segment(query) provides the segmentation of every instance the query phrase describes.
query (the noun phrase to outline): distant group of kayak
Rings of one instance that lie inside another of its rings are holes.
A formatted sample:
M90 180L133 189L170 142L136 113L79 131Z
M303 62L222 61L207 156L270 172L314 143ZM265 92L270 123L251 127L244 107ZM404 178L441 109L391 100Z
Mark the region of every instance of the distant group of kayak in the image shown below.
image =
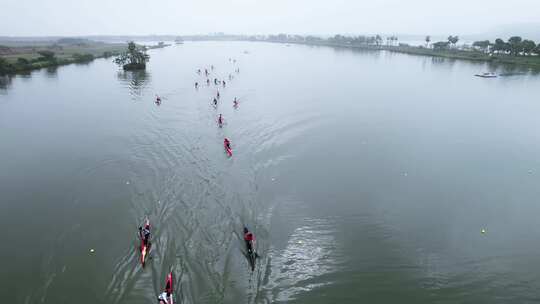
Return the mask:
M151 228L150 221L147 217L139 228L138 234L140 243L139 249L140 253L140 262L143 268L147 262L152 245L151 240ZM246 250L245 255L248 260L251 271L255 271L256 260L259 256L255 250L255 236L245 225L243 228L243 237ZM173 277L173 273L169 272L166 276L164 289L158 296L158 304L174 304L174 299L173 288L174 284ZM212 101L213 108L217 109L218 103L221 97L219 90L221 86L224 90L227 86L227 82L214 77L213 82L214 86L218 86L216 89L216 94ZM198 75L206 77L206 83L209 88L211 84L210 77L215 68L212 64L209 68L201 69L196 70ZM225 152L228 157L232 157L233 151L231 146L231 142L226 136L223 141ZM224 119L222 113L217 116L217 123L220 129L224 126ZM155 105L161 105L162 100L160 96L156 94ZM233 106L236 110L239 105L239 100L235 97L233 100ZM231 82L234 78L234 74L228 74L228 81ZM196 90L199 90L200 85L197 80L194 85ZM234 71L236 74L240 74L240 69L236 67ZM229 62L236 64L236 60L229 58Z
M255 238L252 232L249 231L247 227L244 226L243 231L244 239L246 247L246 258L247 256L252 272L255 269L256 259L258 255L255 251ZM214 77L213 82L216 87L216 94L212 101L213 108L217 109L218 103L221 97L219 90L220 85L224 90L227 86L227 82ZM210 65L210 68L198 69L197 74L205 77L208 88L211 84L210 80L211 76L215 69L214 65ZM225 136L223 143L225 151L228 157L232 157L233 153L230 140ZM223 114L218 114L217 121L218 127L222 128L224 124ZM234 97L233 102L233 106L236 110L239 105L239 101L237 97ZM230 73L228 75L228 81L231 82L234 78L234 74ZM194 85L196 90L199 90L200 85L197 80ZM236 63L236 59L229 58L229 60L234 66ZM240 73L240 69L235 66L234 73L238 74Z
M221 80L216 77L214 77L212 82L216 88L216 93L211 102L212 105L216 110L221 97L219 89L221 86L224 90L227 86L227 81L224 79ZM197 74L206 78L207 87L211 87L211 75L215 69L214 65L210 65L210 68L198 69ZM232 157L233 151L232 153L231 141L225 137L223 143L225 151L228 157ZM219 114L217 118L217 123L220 128L222 128L224 124L223 114ZM239 105L239 100L235 96L232 102L235 109L237 109ZM234 75L230 72L228 75L228 81L230 82L234 79ZM194 84L195 89L199 91L200 84L197 80ZM240 74L240 69L236 66L233 73ZM236 64L236 59L229 58L229 62Z

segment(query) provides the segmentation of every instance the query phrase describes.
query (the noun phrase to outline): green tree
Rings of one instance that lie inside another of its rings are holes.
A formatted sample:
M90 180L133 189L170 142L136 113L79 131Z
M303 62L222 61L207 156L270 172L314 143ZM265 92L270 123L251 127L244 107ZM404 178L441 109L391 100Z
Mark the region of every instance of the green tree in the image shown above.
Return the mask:
M448 42L452 44L454 47L459 40L459 37L457 36L451 36L451 34L448 38Z
M523 51L522 38L518 36L513 36L508 39L508 43L510 47L510 52L515 55L517 55Z
M495 42L492 47L492 51L497 53L505 50L505 43L502 39L498 38L495 41Z
M476 47L480 49L484 52L486 52L488 51L491 44L489 40L485 40L483 41L476 41L472 43L473 47Z
M525 39L527 40L523 40L522 44L521 42L523 52L526 54L530 54L533 53L536 47L536 43L534 41Z
M126 52L122 53L115 58L114 62L120 66L122 66L125 70L140 69L145 69L146 63L149 59L149 55L147 55L144 49L138 48L136 44L132 41L128 43L128 49Z
M20 57L18 58L17 59L17 64L22 65L22 66L30 64L30 61L25 58L21 57Z
M431 42L431 38L428 34L425 38L426 43L426 47L429 47L429 43Z
M12 67L5 58L1 57L0 58L0 75L8 74L8 73L12 72Z
M54 61L56 60L55 53L53 51L49 51L45 50L43 51L38 51L38 53L41 57L40 59L44 61Z
M444 50L449 48L450 42L448 41L440 41L432 44L434 50Z

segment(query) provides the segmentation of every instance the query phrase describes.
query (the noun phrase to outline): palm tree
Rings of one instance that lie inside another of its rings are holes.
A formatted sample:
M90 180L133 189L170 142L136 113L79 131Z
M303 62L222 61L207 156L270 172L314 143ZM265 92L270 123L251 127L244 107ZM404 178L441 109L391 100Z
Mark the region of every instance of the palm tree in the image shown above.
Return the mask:
M378 47L382 42L382 38L378 33L375 38L375 42L377 45Z
M452 44L455 48L455 44L459 41L459 37L458 36L454 36L450 35L448 38L448 42Z

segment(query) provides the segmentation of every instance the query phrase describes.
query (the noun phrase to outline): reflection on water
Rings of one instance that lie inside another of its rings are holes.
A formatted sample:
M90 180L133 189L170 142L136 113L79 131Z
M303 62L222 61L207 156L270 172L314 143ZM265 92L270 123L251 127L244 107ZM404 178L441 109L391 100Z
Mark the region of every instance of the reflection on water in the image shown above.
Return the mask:
M58 76L58 66L52 66L47 68L46 69L46 76L49 78L57 78Z
M264 288L270 292L265 295L270 302L285 302L300 298L304 294L321 287L330 285L334 282L325 278L332 273L339 272L344 261L343 247L336 238L339 230L336 223L341 220L334 216L301 216L299 210L309 213L310 205L299 201L281 198L280 207L271 211L278 226L278 230L285 229L288 239L286 243L273 245L268 254L271 270L268 274L268 285Z
M353 53L365 55L369 56L373 58L378 58L384 55L385 56L391 55L394 53L390 52L382 52L377 50L360 48L350 47L333 47L334 52L338 54L341 53Z
M7 76L0 76L0 94L4 95L7 94L7 90L11 87L12 83L12 79L13 77L9 75L5 75Z
M326 219L306 219L304 225L296 229L290 238L287 246L275 260L276 264L281 266L279 270L276 274L278 277L276 281L281 288L276 300L281 301L287 301L294 297L294 295L300 292L306 292L314 288L329 284L329 282L319 281L316 283L309 283L309 280L321 276L330 272L338 270L338 265L336 251L336 241L334 236L335 230L334 224Z
M432 57L431 59L431 63L434 65L439 65L443 66L452 67L455 63L456 65L456 59L447 58L441 57Z
M140 70L138 71L120 71L116 74L118 78L125 88L127 87L132 98L132 100L137 100L143 95L145 90L148 86L150 84L151 76L146 70Z

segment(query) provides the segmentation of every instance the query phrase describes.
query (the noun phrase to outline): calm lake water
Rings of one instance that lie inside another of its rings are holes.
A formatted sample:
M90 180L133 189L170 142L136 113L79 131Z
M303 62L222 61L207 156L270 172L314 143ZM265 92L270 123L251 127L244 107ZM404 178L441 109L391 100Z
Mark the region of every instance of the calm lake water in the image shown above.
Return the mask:
M493 79L475 78L473 74L495 69L484 64L378 52L278 44L239 42L190 42L152 51L147 72L122 72L108 60L41 71L0 81L0 220L4 232L0 255L0 297L4 303L155 303L169 269L175 273L176 301L184 303L526 303L540 302L540 76L533 73ZM146 215L153 224L153 247L146 268L140 268L136 230ZM235 76L223 89L217 110L210 105L218 87L204 83L198 91L192 84L205 81L195 70L215 65L211 78L227 79L229 72ZM250 271L242 239L243 223L256 233L259 258L254 272ZM223 137L231 138L234 154L229 160L223 150ZM220 130L216 123L217 114L222 112L227 123ZM163 97L161 107L153 103L156 93ZM232 108L234 96L241 100L237 109Z

